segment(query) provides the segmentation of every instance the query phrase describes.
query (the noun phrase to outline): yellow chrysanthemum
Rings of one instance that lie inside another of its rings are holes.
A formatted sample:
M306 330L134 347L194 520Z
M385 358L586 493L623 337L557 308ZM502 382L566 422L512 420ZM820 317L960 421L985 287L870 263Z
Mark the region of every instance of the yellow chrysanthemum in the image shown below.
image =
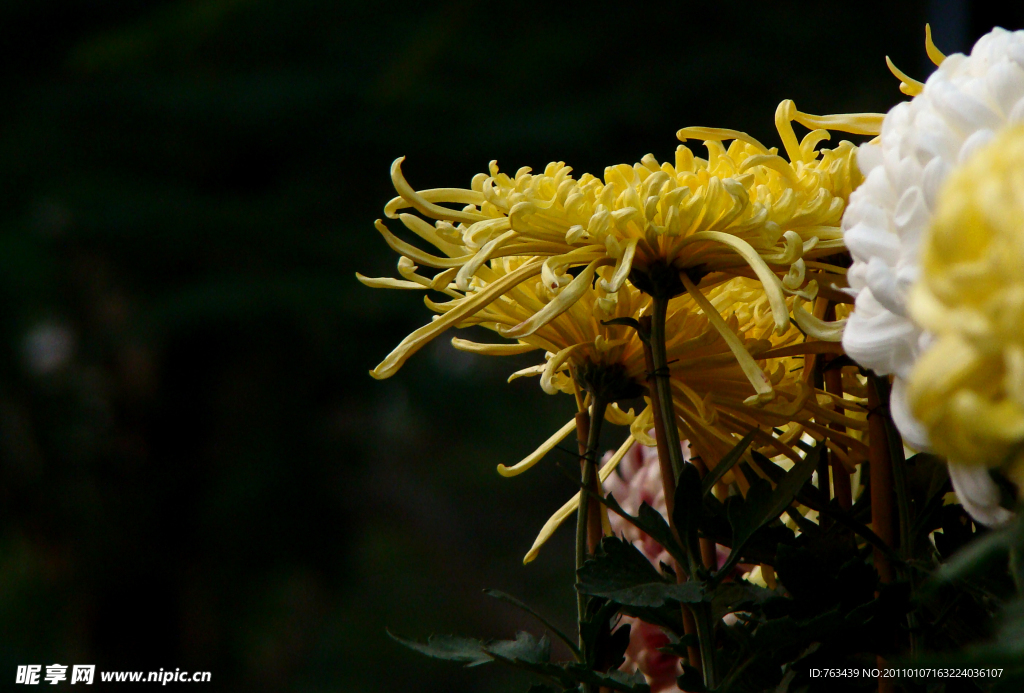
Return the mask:
M911 306L914 318L935 336L936 342L921 356L910 377L909 396L914 413L927 428L934 448L962 465L1008 466L1017 483L1024 483L1024 329L1024 196L1024 124L1007 127L948 176L940 194L935 217L924 243L921 280L912 293Z
M819 439L829 437L852 451L854 459L867 453L855 431L866 428L857 403L845 399L840 405L849 415L836 414L833 398L806 385L802 359L805 354L836 350L833 344L806 341L793 325L779 336L760 282L745 278L733 278L709 283L705 293L685 294L670 300L666 330L670 380L678 430L704 457L711 467L753 427L762 430L753 447L772 457L783 455L797 461L794 445L804 431ZM573 393L578 382L588 389L588 379L613 376L619 389L635 396L647 378L643 342L632 327L607 322L619 317L640 317L651 312L652 299L628 284L612 295L601 287L613 268L604 267L586 281L592 285L572 306L514 344L482 344L457 338L452 343L459 349L481 354L508 355L543 349L546 361L516 373L512 377L539 376L544 391ZM480 325L496 331L536 314L548 289L540 282L522 284L455 326ZM611 406L605 415L609 422L631 427L631 435L599 472L602 481L610 475L634 441L655 445L649 433L654 424L650 405L638 415ZM533 467L576 429L573 418L526 458L512 466L499 465L498 472L513 477ZM512 274L529 260L503 257L484 268L474 282L478 292ZM557 527L577 509L578 493L547 522L527 557L528 562ZM830 420L851 426L851 435L825 428ZM760 382L776 396L767 402L755 386ZM428 303L434 310L449 311L463 298L449 302L454 305ZM780 437L772 429L785 429Z
M660 163L649 154L638 164L607 167L603 180L586 173L576 180L564 163L551 163L539 176L522 167L513 178L500 172L493 161L488 174L477 174L470 189L415 190L403 177L400 158L392 166L392 179L399 196L387 203L385 214L440 250L444 256L433 255L400 240L379 221L377 227L391 247L410 260L399 271L407 275L413 263L442 270L434 279L406 275L406 281L361 278L367 285L415 288L425 284L471 292L474 279L492 258L530 257L488 291L478 291L451 316L447 315L410 335L371 373L376 378L388 378L422 345L466 316L484 308L511 287L539 276L549 295L543 307L517 324L502 326L502 334L515 338L528 336L573 304L590 288L580 277L593 276L601 266L614 268L600 279L604 292L615 295L630 280L646 292L674 295L682 292L681 273L697 284L710 273L758 278L768 299L776 331L788 330L787 293L811 299L817 290L816 271L832 269L812 260L843 250L840 220L848 195L860 182L852 144L843 141L835 150L815 150L829 136L826 126L861 133L876 132L878 115L817 117L798 112L791 100L781 103L775 118L789 161L744 133L724 129L687 128L678 132L681 139L705 138L709 159L696 158L688 147L678 146L674 163ZM798 310L793 316L805 331L819 338L838 341L842 325L823 328ZM814 129L799 142L791 126L793 121ZM574 276L570 268L586 268ZM459 210L442 204L464 205ZM402 210L413 209L423 217Z

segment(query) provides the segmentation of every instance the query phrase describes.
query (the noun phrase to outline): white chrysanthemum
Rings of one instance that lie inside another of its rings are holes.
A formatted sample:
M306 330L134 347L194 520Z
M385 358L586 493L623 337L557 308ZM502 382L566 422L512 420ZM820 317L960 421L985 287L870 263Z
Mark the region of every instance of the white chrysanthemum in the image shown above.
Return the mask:
M852 195L843 222L844 237L854 261L848 275L851 289L856 293L856 309L848 321L843 340L844 349L856 362L877 372L895 375L891 404L893 418L908 444L921 450L930 447L925 430L910 414L906 399L906 379L919 355L933 339L911 319L908 304L910 288L918 277L921 238L931 222L942 183L952 170L1009 124L1024 120L1024 31L1009 32L998 27L978 41L968 57L957 53L944 59L914 100L897 105L885 116L879 140L862 146L857 157L866 181ZM975 518L988 525L1005 521L1007 514L992 501L998 497L984 468L968 468L950 473L958 496Z

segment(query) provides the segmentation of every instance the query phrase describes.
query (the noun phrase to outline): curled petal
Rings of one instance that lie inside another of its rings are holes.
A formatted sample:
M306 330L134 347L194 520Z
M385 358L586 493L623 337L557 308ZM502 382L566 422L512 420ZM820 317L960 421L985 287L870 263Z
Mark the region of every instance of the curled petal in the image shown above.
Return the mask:
M756 393L751 399L760 402L769 401L775 396L770 380L758 366L737 335L725 322L718 311L685 274L681 274L680 277L687 291L726 342L749 381L754 388Z
M415 282L386 277L377 278L367 277L357 272L356 277L359 282L371 288L411 289L420 290L424 290L423 286Z
M416 330L405 338L370 374L376 379L383 379L391 376L401 367L408 358L435 337L468 316L473 314L481 308L496 300L510 289L532 276L540 273L541 262L532 261L522 266L493 283L426 325Z
M482 265L490 259L495 250L496 250L506 243L514 239L516 235L514 231L508 231L488 242L474 255L465 262L458 271L456 278L456 285L459 290L464 291L468 290L470 280L480 267Z
M694 234L685 239L684 244L701 241L711 241L721 243L728 246L737 252L751 267L761 282L768 298L777 330L781 333L789 326L789 313L786 304L781 282L771 269L767 265L764 260L750 244L735 236L725 233L713 231L707 231Z
M528 564L536 558L541 548L563 522L575 512L579 506L580 495L578 491L575 496L558 510L543 526L530 550L524 558L523 563ZM599 479L603 483L619 464L636 440L630 435L609 461L599 470Z
M461 351L480 354L505 356L510 355L517 355L538 349L539 347L521 342L513 344L490 344L478 343L454 337L451 341L453 347Z
M548 360L541 375L540 383L543 390L548 394L556 394L560 389L553 384L553 379L558 370L562 367L572 354L582 348L590 345L590 343L579 343L563 349Z
M437 268L453 268L461 266L472 257L468 255L454 258L450 257L445 258L432 255L398 238L379 219L375 221L375 226L390 247L401 255L408 257L421 265Z
M405 179L400 166L406 157L399 157L393 163L391 169L391 178L397 192L411 206L423 214L432 218L459 222L472 223L485 220L485 216L475 213L469 213L444 207L434 204L423 195L414 190ZM483 202L483 195L474 191L465 191L467 199L474 200L473 205ZM396 206L391 208L392 212L400 207Z
M631 271L636 248L639 239L634 238L628 241L621 257L617 260L614 273L609 281L601 280L602 288L608 293L615 293L620 289Z
M514 466L510 467L500 464L496 467L498 472L502 477L511 477L516 476L528 470L538 462L549 452L553 449L576 428L576 421L574 417L533 452Z
M612 262L607 257L593 261L554 298L543 308L528 319L509 329L498 328L498 332L503 336L513 338L518 338L529 336L559 315L567 310L587 291L592 288L596 267Z
M793 305L793 317L798 326L810 337L829 342L841 342L847 319L843 319L832 322L827 322L816 317L801 307L801 302L798 298Z

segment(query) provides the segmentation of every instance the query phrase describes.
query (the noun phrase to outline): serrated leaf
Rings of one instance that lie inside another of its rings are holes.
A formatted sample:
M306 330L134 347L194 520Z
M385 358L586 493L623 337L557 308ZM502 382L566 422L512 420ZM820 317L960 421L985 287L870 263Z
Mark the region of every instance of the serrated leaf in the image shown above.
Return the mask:
M493 589L485 589L484 594L503 602L507 603L520 609L534 617L547 628L557 637L563 641L578 658L580 655L577 644L547 619L520 600L511 595L501 591Z
M477 639L451 635L431 635L426 643L421 643L414 640L404 638L387 631L392 639L409 648L432 658L465 663L467 667L480 665L492 661L492 657L484 651L482 642Z
M584 564L577 573L579 581L576 589L588 595L606 598L618 604L636 607L657 608L668 602L697 603L706 600L699 582L674 583L667 580L657 572L645 556L629 542L616 537L609 537L602 540L600 552Z
M665 519L659 512L646 503L641 504L636 517L632 516L624 511L612 495L601 497L588 491L592 498L603 504L609 509L647 534L657 542L677 561L682 565L686 565L686 556Z
M716 574L716 578L727 575L739 561L743 548L759 528L771 522L790 506L816 468L823 446L819 445L801 461L792 467L772 490L767 481L758 477L752 479L746 498L741 501L733 501L726 510L733 530L732 545L730 553L724 564Z
M773 591L741 580L733 582L724 583L717 586L711 594L711 599L713 619L717 621L725 615L739 611L748 611L760 606L770 599L777 599L781 598Z
M483 652L495 658L501 658L516 663L543 664L550 661L551 642L546 634L538 638L527 632L518 632L515 640L504 640L494 641L484 644L482 648Z

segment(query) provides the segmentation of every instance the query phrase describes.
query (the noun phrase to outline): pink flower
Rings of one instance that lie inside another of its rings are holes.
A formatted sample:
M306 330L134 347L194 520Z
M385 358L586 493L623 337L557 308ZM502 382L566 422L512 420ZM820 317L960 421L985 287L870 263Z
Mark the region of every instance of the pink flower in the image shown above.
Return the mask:
M625 455L618 468L618 474L613 474L603 484L605 492L613 496L626 512L635 516L644 502L668 518L658 454L656 450L636 443ZM621 668L626 671L638 669L644 674L653 693L682 693L676 685L676 677L681 673L679 657L658 650L670 643L668 637L660 628L633 617L624 616L621 621L630 625L630 642L626 652L626 660ZM617 515L611 513L609 519L614 534L630 541L657 567L662 563L671 564L671 557L654 539ZM689 460L689 445L683 442L684 459ZM612 456L610 452L605 455L604 463Z

